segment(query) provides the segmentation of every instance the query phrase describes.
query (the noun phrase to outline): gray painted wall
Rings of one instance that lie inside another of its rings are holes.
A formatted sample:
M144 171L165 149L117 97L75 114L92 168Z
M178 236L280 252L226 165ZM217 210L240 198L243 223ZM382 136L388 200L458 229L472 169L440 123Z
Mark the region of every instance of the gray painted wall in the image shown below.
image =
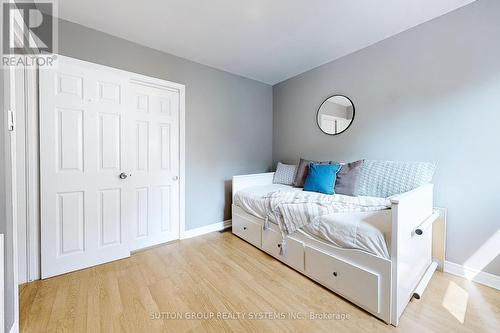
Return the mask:
M371 159L433 161L439 163L435 178L435 205L448 208L447 260L479 268L500 276L500 261L497 244L500 226L500 193L498 189L500 182L500 151L499 147L500 109L500 0L480 0L472 4L340 59L307 72L274 86L273 161L296 162L300 156L320 160L328 159L349 161L364 158ZM316 112L322 101L334 93L344 94L354 101L356 113L353 125L344 133L337 136L325 136L316 126ZM496 245L490 242L489 251L481 247L496 233Z
M59 48L61 54L88 61L180 83L186 84L186 230L222 221L230 218L230 180L233 175L267 171L272 163L272 86L218 70L155 50L94 30L67 21L59 20Z

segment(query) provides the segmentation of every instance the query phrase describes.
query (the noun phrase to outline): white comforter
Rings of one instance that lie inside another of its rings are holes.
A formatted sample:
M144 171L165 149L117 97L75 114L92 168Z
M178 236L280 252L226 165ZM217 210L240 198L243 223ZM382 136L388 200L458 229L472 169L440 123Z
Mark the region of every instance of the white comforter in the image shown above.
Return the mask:
M383 258L389 259L390 255L388 249L390 248L391 220L391 214L390 210L380 210L382 211L351 213L341 213L322 216L303 228L300 232L329 243L341 248L362 250L374 254Z
M278 223L284 235L288 235L303 227L308 225L320 217L336 213L342 213L365 212L387 209L391 205L390 200L385 198L369 197L356 197L341 195L329 195L320 193L303 191L277 191L269 194L264 197L266 206L268 209L268 215L273 217Z
M390 239L391 223L389 207L390 203L387 199L368 197L349 197L341 195L335 195L336 199L341 202L350 204L348 213L335 213L319 216L299 231L342 248L359 249L389 259L388 249L386 240ZM310 192L303 192L301 188L296 188L285 185L273 184L247 188L236 193L234 197L234 204L250 214L264 220L268 217L270 222L278 224L273 214L269 214L270 210L268 197L273 193L280 192L292 192L323 196L323 195Z
M268 207L266 207L266 203L264 197L271 193L280 191L284 192L291 191L302 191L302 188L296 188L291 186L278 184L271 184L269 185L257 186L246 188L242 190L237 192L234 197L233 203L237 206L241 208L246 212L256 217L261 219L265 219L268 214ZM278 223L272 219L271 222Z

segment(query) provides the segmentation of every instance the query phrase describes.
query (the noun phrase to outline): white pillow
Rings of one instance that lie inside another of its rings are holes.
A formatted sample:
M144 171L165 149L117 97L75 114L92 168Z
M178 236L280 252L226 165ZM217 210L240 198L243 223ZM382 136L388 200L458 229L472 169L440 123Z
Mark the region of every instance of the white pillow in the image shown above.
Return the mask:
M273 183L277 184L292 185L292 184L294 180L297 168L297 166L295 165L289 165L278 162L277 168L274 176Z

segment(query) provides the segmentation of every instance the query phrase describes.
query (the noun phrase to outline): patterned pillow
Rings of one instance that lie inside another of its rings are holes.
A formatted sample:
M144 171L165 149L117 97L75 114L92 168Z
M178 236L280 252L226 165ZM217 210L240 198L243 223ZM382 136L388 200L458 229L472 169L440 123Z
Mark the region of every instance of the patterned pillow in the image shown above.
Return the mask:
M379 197L387 197L409 191L427 183L431 182L436 166L435 164L426 162L401 162L385 161L365 160L361 170L357 191L357 195Z
M297 167L296 165L289 165L278 162L277 168L275 173L274 176L273 183L277 184L292 185L292 184L294 180Z

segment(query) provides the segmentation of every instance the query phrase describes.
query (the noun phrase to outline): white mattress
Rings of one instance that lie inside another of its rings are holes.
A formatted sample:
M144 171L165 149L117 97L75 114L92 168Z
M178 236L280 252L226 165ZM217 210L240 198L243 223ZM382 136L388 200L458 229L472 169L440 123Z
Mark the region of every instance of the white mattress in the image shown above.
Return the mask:
M338 213L322 216L318 218L313 222L299 231L307 234L341 248L356 249L362 250L384 258L390 259L388 243L390 239L391 225L391 218L390 209L371 212ZM248 213L261 219L265 219L267 214L264 196L272 192L279 191L302 191L302 189L280 184L270 184L272 185L257 186L244 189L236 193L234 197L234 204L238 206Z

